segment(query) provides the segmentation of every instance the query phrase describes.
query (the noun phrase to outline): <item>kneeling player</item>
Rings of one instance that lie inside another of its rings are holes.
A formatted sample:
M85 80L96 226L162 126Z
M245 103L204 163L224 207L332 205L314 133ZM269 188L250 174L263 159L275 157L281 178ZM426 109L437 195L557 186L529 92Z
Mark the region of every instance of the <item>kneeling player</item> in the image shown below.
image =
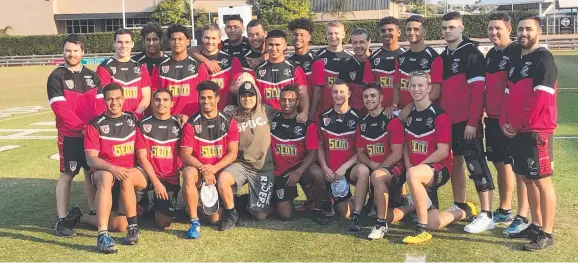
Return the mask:
M324 200L327 196L325 189L325 181L323 177L323 172L320 167L314 164L317 159L318 142L317 129L315 123L310 120L304 123L298 123L296 118L298 114L297 109L299 105L299 87L293 83L282 88L280 96L281 112L271 121L271 147L273 155L275 180L274 187L276 195L273 197L276 204L276 209L283 220L290 220L292 216L293 206L293 200L298 196L296 184L299 182L303 186L313 185L316 201ZM321 216L322 211L318 209L319 214L318 217ZM319 201L317 208L321 208Z
M374 198L377 209L377 223L368 237L372 239L378 239L383 237L387 231L386 214L388 210L389 194L391 193L394 200L400 197L400 190L405 179L402 175L405 169L401 161L403 153L404 134L401 122L397 117L389 118L385 113L382 104L383 97L380 85L375 83L365 85L362 95L364 104L368 113L360 122L360 127L357 134L357 155L360 163L355 167L359 170L355 192L355 200L353 216L353 221L350 227L350 231L359 231L361 228L359 224L359 212L364 204L371 176L371 183L374 187ZM401 185L397 184L401 181Z
M200 237L200 224L198 220L198 189L203 181L208 185L215 185L222 174L221 171L235 160L238 152L239 134L236 120L229 115L216 110L219 102L219 85L211 80L200 83L197 87L200 106L200 112L192 116L184 129L181 152L181 157L185 166L183 170L183 197L187 205L187 211L191 219L191 224L186 236L190 239L196 239ZM211 224L217 224L220 220L221 213L217 212L207 217Z
M448 211L439 212L439 205L437 193L437 189L449 181L452 162L452 157L450 153L451 135L451 123L447 114L439 106L432 104L428 94L431 90L431 79L428 73L418 71L409 74L409 88L415 103L415 107L408 116L405 123L406 137L406 144L404 150L404 161L407 168L406 177L415 206L418 218L417 229L412 236L408 236L403 239L403 243L410 244L418 244L431 240L432 236L427 230L436 230L463 219L466 217L466 213L454 204Z
M110 83L103 90L104 99L107 109L104 113L94 119L86 129L85 147L87 162L92 169L91 180L97 189L96 199L97 207L96 211L98 232L97 249L104 253L113 253L117 251L114 240L108 236L108 222L112 206L112 189L115 184L120 184L120 196L125 207L128 226L127 236L122 242L127 245L137 244L139 233L137 222L136 199L135 190L143 190L146 186L146 177L139 169L134 168L134 150L136 118L132 113L123 112L122 108L124 100L122 87L114 83Z
M163 88L154 92L152 104L152 115L144 119L138 124L136 140L135 143L137 158L139 166L148 177L147 190L154 190L155 194L154 204L155 218L156 223L159 228L165 229L171 225L173 221L174 206L180 187L180 169L179 148L181 133L181 129L177 118L171 115L171 110L173 103L173 96L168 89Z

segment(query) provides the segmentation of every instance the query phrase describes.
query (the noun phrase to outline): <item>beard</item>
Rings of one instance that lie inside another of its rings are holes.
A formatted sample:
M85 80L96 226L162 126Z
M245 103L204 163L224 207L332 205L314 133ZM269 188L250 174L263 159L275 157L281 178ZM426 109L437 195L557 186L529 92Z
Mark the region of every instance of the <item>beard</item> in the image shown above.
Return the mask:
M518 37L518 42L522 48L526 49L531 47L535 45L538 39L530 37L527 38L527 42L526 44L522 44L522 37Z
M65 57L64 60L65 60L65 64L69 65L70 66L76 66L81 63L81 59L77 59L75 63L73 64L70 59Z

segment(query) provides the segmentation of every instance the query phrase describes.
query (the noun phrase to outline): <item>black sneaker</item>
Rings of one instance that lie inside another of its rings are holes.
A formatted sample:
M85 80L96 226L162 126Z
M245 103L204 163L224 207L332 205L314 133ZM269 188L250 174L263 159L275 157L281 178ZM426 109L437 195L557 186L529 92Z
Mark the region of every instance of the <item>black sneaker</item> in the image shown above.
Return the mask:
M517 233L508 234L509 238L516 239L527 239L533 241L537 240L538 236L541 231L541 227L537 226L533 224L531 224L523 230Z
M238 219L238 215L236 210L232 210L232 212L227 212L225 209L221 223L220 227L220 231L223 231L230 230L235 227L236 224Z
M140 233L138 227L132 227L128 229L126 238L123 240L123 244L126 245L133 245L138 244L138 240Z
M79 207L71 207L68 211L66 218L68 220L73 224L72 227L74 227L80 223L80 219L83 214L82 213Z
M322 206L321 209L325 217L330 218L335 217L335 211L334 211L332 202L329 200L325 200L322 202Z
M350 222L349 228L348 230L353 232L357 232L361 230L360 222L360 218L359 215L353 215L351 219L351 224Z
M327 225L331 222L329 222L329 218L323 210L318 208L316 208L312 211L313 213L313 221L321 225Z
M76 236L76 234L72 229L71 227L72 221L65 218L60 218L62 219L58 219L54 227L57 236L61 237L65 237L67 238Z
M524 245L524 247L523 247L525 250L534 252L537 251L550 248L554 246L554 242L553 237L547 237L545 233L541 231L540 232L537 237L536 240Z

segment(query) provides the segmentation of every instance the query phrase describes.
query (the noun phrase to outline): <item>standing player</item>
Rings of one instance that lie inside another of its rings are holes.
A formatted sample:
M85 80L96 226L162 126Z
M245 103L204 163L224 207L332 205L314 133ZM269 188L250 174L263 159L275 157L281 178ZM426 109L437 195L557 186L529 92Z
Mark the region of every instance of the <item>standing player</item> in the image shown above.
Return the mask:
M413 235L403 238L403 244L418 244L431 240L432 236L429 230L436 230L465 218L466 214L463 209L454 204L445 212L439 212L438 188L449 182L452 163L452 156L450 151L451 135L451 123L450 118L443 109L431 102L428 94L432 89L430 75L422 71L409 74L409 88L413 98L415 107L406 119L405 124L406 134L404 152L404 161L407 168L406 177L415 206L418 218L417 228Z
M254 69L255 67L268 59L267 46L265 45L265 41L268 34L264 27L262 20L251 20L247 25L247 32L249 43L251 48L243 55L244 59L240 59L245 69Z
M481 217L492 218L490 194L494 188L493 181L486 161L484 157L483 144L479 127L483 111L483 99L485 87L485 72L484 57L473 42L462 37L464 28L461 16L458 12L451 12L444 15L442 19L442 34L448 45L442 54L444 68L443 72L441 96L441 106L449 117L452 124L452 151L454 156L451 180L454 200L454 204L466 212L468 219L477 214L477 210L474 204L466 201L466 181L464 167L466 163L479 195L482 209ZM468 232L476 232L472 225L468 225L464 230Z
M180 173L181 161L179 157L181 132L180 124L177 118L171 115L171 109L173 102L172 95L168 89L159 89L153 93L152 106L152 115L144 119L137 124L135 145L136 151L136 155L139 167L147 176L147 190L154 190L155 196L154 201L155 221L158 227L162 229L168 228L173 223L174 209L174 205L180 189Z
M144 112L148 107L151 101L150 97L151 93L150 86L151 86L150 79L146 64L139 64L130 58L131 51L134 46L131 30L119 29L114 34L115 41L114 45L115 49L115 54L110 58L99 65L97 71L103 86L113 82L123 86L124 98L123 111L133 112L141 120L144 116ZM102 106L105 106L103 102Z
M171 52L171 57L163 61L153 72L152 80L153 90L161 88L165 88L169 89L174 97L174 104L172 111L172 115L180 114L191 116L199 110L198 99L196 88L197 84L209 78L206 66L199 64L187 54L187 47L190 42L190 32L185 26L178 24L173 24L168 28L167 33L169 37Z
M352 53L344 49L343 44L343 40L345 37L345 29L343 24L338 21L332 21L327 24L326 31L326 38L328 45L317 52L317 56L325 63L325 84L326 84L321 97L320 107L318 111L320 114L325 111L333 107L332 87L335 80L339 78L339 74L342 60L353 57Z
M500 202L499 208L493 212L493 219L495 223L514 221L504 232L507 234L519 232L527 227L528 221L527 217L528 209L526 188L521 177L516 177L512 170L512 161L508 153L508 145L510 140L502 131L499 121L502 105L502 99L508 83L508 73L511 67L520 59L522 50L518 44L510 40L510 35L512 31L510 15L504 13L494 13L489 16L488 23L488 37L495 46L486 54L486 97L484 105L487 117L483 119L485 127L486 149L487 160L492 161L497 171ZM513 189L516 181L517 181L518 214L514 219L511 210Z
M356 146L355 141L357 127L359 123L359 114L356 110L349 106L349 100L351 93L347 84L343 81L338 79L332 85L333 107L321 114L319 121L320 130L319 151L319 163L324 173L326 181L334 184L347 185L347 189L342 193L336 193L332 184L332 193L334 201L343 217L349 218L351 214L349 201L351 197L351 193L349 190L349 182L358 178L359 171L354 171L354 167L357 162Z
M380 83L383 89L383 95L384 99L382 104L386 109L386 113L390 117L392 116L392 112L398 107L398 102L394 99L396 95L393 84L393 77L396 64L395 60L405 49L401 47L398 42L398 39L401 33L397 24L397 19L392 17L384 17L379 22L379 28L380 36L382 41L383 47L372 53L369 58L369 63L366 64L366 72L363 82L368 83L376 81Z
M148 22L141 30L141 36L145 45L145 51L132 57L132 60L137 62L139 65L146 64L147 69L150 77L153 72L153 68L169 57L168 55L161 51L161 47L163 35L163 30L157 22Z
M273 198L276 205L276 210L283 220L290 220L292 216L293 204L293 200L298 196L296 184L307 185L311 185L318 201L317 207L321 208L321 201L328 197L324 189L325 183L323 172L314 162L317 160L318 146L319 146L317 128L314 122L309 120L304 123L298 123L296 119L297 115L297 108L299 105L299 87L293 83L284 87L281 91L281 105L282 111L271 121L271 145L274 167L275 178L274 189L276 194ZM318 219L322 219L321 215L317 215ZM317 211L321 214L321 209Z
M219 102L219 85L211 81L200 82L197 88L199 95L199 100L201 105L200 112L190 118L184 129L181 152L181 157L185 166L183 173L184 182L183 197L187 205L187 211L191 219L191 224L186 236L190 239L200 238L200 226L197 211L199 197L197 188L204 182L209 185L215 185L223 170L237 158L239 139L239 133L236 120L229 115L218 111L217 106ZM219 213L215 213L209 218L210 224L217 224L220 219Z
M114 240L108 234L108 222L113 202L112 193L114 186L120 187L120 196L125 209L128 225L127 237L122 241L126 245L132 245L138 243L139 231L137 223L136 195L135 190L142 191L146 186L146 176L138 169L134 167L135 161L134 150L136 118L133 114L122 110L124 101L122 87L112 82L103 88L104 99L107 109L104 113L93 119L86 129L85 146L86 161L92 170L90 179L97 189L96 199L97 203L96 215L98 232L97 243L97 249L104 253L117 253Z
M389 203L394 203L399 199L401 186L399 182L405 181L403 174L405 167L401 161L403 153L404 133L401 121L397 118L391 118L386 115L382 103L383 98L381 86L377 83L373 83L364 85L363 100L368 113L360 122L356 140L357 152L358 159L360 163L356 165L357 174L355 193L353 220L349 230L358 231L362 230L359 223L360 212L364 204L370 181L374 188L373 194L377 209L377 223L368 238L372 239L378 239L383 237L387 231L386 215L389 207ZM389 202L391 192L391 197L394 202Z
M85 183L84 188L90 210L95 209L94 196L95 192L94 188L89 182L88 164L83 153L84 149L83 140L86 125L98 114L96 105L98 89L102 87L96 72L84 67L81 63L84 52L84 43L79 36L74 34L66 37L63 43L63 54L65 63L57 67L50 75L47 82L47 92L50 106L55 115L58 132L58 143L60 159L60 176L56 186L56 199L58 218L55 226L56 234L63 237L71 237L76 234L72 230L73 224L71 220L67 220L67 211L70 195L70 186L74 176L80 172L82 167L85 171Z
M369 46L371 42L368 36L367 30L361 28L357 28L353 30L350 40L354 51L354 56L345 60L341 65L339 71L339 79L343 80L347 83L351 93L350 102L351 107L355 109L359 112L365 112L366 109L363 104L363 91L364 75L367 74L371 75L371 71L366 71L366 66L368 58L368 54Z
M513 169L516 174L522 176L527 189L532 219L532 223L527 228L516 234L509 234L513 238L529 238L532 242L523 246L525 250L536 251L553 247L554 241L552 234L555 220L556 204L556 196L552 182L553 168L553 133L557 126L557 98L556 94L557 86L557 68L551 53L544 48L539 47L539 38L541 34L541 19L536 16L526 16L519 20L517 31L518 42L522 48L522 57L509 71L509 80L500 118L500 123L506 136L512 138L509 146L514 165Z
M302 68L294 65L286 59L284 53L287 47L286 34L279 30L274 30L268 33L266 40L267 42L267 48L269 56L268 60L257 66L253 72L256 84L263 98L264 103L278 110L280 109L279 97L281 88L286 85L291 84L298 84L300 90L299 97L300 102L298 119L301 123L308 119L309 107L309 91L305 74Z

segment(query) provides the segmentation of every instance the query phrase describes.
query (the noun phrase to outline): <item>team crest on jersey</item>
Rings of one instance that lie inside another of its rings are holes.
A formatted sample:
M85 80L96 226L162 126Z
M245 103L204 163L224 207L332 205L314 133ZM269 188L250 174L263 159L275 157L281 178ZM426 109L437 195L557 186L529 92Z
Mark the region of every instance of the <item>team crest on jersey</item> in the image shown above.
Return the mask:
M410 127L408 126L410 126L412 121L412 117L408 117L406 120L406 126Z
M291 70L289 69L285 69L284 71L284 75L289 76L291 76Z
M117 74L116 73L116 67L110 67L111 70L113 75Z
M527 77L528 75L529 68L527 64L525 65L524 65L520 71L520 73L522 76L523 77Z
M179 132L179 128L175 126L173 126L172 129L172 133L176 136L178 136Z
M351 79L351 80L355 80L356 78L356 72L350 72L349 75Z
M310 66L310 62L309 61L305 61L307 62L304 62L303 66L304 70L309 70Z
M150 124L144 124L143 127L144 131L148 133L149 132L152 130L152 125Z
M128 119L127 122L128 126L130 127L134 127L135 125L134 121L132 119Z
M353 120L349 120L347 124L350 129L354 129L355 127L355 121Z
M222 132L224 132L226 129L226 123L224 122L222 122L220 126Z
M451 69L453 73L457 73L458 72L458 68L459 66L458 62L456 62L454 61L451 67Z
M66 86L70 89L73 89L74 87L74 81L72 80L65 80L65 82Z
M382 130L385 130L386 123L387 122L383 121L381 127Z
M266 69L263 69L259 70L259 75L262 77L264 77L266 73L267 70Z
M405 57L399 57L399 65L402 65L404 63Z
M365 132L366 128L366 124L364 123L363 122L360 126L361 131Z
M101 131L105 134L107 134L110 132L110 128L109 125L104 125L100 126Z
M428 118L426 121L426 125L430 128L434 127L433 126L433 118L429 117Z
M509 77L512 77L513 73L515 69L516 68L512 67L509 72Z
M327 58L322 58L322 60L325 66L326 64L327 66Z
M274 130L276 128L277 122L272 122L271 125L271 129Z
M298 126L294 128L294 133L299 136L303 135L302 134L302 130L303 131L302 127Z
M228 59L224 58L222 59L221 60L221 64L224 66L222 67L227 67L228 65Z
M532 169L536 169L537 168L536 165L535 161L531 158L527 158L527 162L528 168Z
M323 122L325 126L329 125L331 120L330 118L323 118Z
M162 68L161 68L163 73L165 73L165 74L169 72L170 67L167 65L166 66L162 66Z
M136 74L140 74L141 72L139 67L133 67L133 72Z
M498 66L500 70L504 70L506 69L507 61L505 57L503 60L501 60Z
M380 58L379 57L374 60L374 65L377 66L380 64Z
M284 195L284 189L279 189L275 191L277 192L276 193L279 199L283 199Z
M86 78L85 81L87 86L92 87L96 86L95 85L94 80L91 78Z
M427 59L423 58L422 60L421 58L420 64L422 68L423 69L427 69L428 67L428 65L429 61Z
M202 131L202 126L200 125L194 125L195 130L197 133L201 133Z
M69 161L69 165L70 171L75 171L77 167L77 161Z
M189 72L194 72L195 68L195 65L191 64L187 66L187 68Z

